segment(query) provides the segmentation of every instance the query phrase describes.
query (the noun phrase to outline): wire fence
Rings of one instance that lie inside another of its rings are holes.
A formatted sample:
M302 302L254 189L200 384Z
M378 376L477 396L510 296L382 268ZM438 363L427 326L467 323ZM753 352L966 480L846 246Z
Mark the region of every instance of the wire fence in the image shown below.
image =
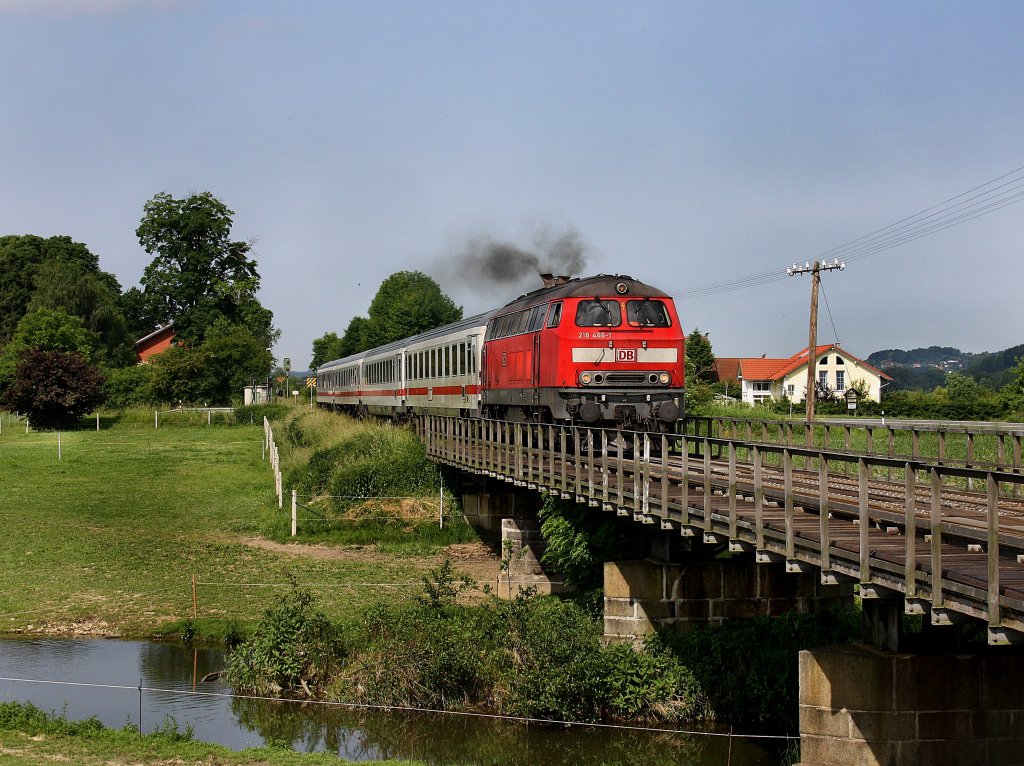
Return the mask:
M736 733L731 729L727 732L652 726L646 726L565 719L553 719L472 711L352 702L304 698L300 699L222 692L190 690L148 686L142 684L132 685L105 683L64 681L8 676L0 676L0 682L32 684L129 691L138 693L139 715L138 732L143 734L143 722L141 716L143 693L185 697L199 697L259 701L302 706L318 706L340 709L438 715L469 718L506 721L511 723L611 730L634 732L758 740L792 741L799 740L799 736L786 734Z

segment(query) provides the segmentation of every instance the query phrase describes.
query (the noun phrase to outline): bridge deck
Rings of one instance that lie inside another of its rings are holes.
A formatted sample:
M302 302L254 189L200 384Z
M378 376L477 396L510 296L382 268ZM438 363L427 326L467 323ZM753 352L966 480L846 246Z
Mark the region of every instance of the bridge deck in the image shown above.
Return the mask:
M790 571L820 570L824 583L850 579L862 584L862 596L884 595L903 596L907 613L930 613L934 624L948 624L963 618L985 622L992 644L1024 639L1024 503L1021 498L1022 473L944 465L932 462L719 438L666 435L649 437L639 434L430 416L417 424L431 458L460 468L553 493L707 541L754 552L760 561L785 561Z

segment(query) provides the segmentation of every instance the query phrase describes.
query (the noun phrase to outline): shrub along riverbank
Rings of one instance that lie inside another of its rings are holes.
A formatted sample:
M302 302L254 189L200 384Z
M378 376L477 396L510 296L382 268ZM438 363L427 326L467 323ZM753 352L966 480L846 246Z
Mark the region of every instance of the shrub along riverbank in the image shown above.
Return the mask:
M600 621L573 600L525 595L509 601L491 600L479 605L459 604L458 593L464 585L455 580L447 562L426 579L423 593L412 602L381 602L368 608L356 620L340 624L330 622L308 593L296 589L267 613L251 637L230 656L229 677L233 685L250 693L311 695L330 700L398 707L486 710L506 715L573 721L620 719L675 722L708 720L712 713L693 675L671 654L653 642L639 652L626 645L602 645Z

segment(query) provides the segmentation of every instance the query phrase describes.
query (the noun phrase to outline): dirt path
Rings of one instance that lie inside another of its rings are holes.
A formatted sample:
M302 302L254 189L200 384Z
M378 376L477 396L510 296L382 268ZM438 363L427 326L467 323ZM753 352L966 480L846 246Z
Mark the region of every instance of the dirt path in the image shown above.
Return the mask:
M448 546L438 555L402 558L424 572L435 567L447 556L459 572L465 573L480 584L495 583L500 571L500 559L482 542L455 544ZM323 560L360 562L380 564L394 558L393 554L382 553L370 547L356 546L331 546L322 544L281 543L257 537L246 537L238 540L244 545L285 555Z

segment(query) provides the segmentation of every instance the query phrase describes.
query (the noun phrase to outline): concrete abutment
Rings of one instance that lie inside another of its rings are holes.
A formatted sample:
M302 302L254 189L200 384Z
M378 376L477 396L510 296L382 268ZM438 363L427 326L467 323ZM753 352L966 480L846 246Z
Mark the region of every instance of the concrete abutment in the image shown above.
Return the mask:
M837 764L872 766L893 766L909 764L916 766L1024 766L1024 652L1007 649L987 653L927 655L890 653L860 644L828 647L800 652L800 721L802 766L833 766Z

